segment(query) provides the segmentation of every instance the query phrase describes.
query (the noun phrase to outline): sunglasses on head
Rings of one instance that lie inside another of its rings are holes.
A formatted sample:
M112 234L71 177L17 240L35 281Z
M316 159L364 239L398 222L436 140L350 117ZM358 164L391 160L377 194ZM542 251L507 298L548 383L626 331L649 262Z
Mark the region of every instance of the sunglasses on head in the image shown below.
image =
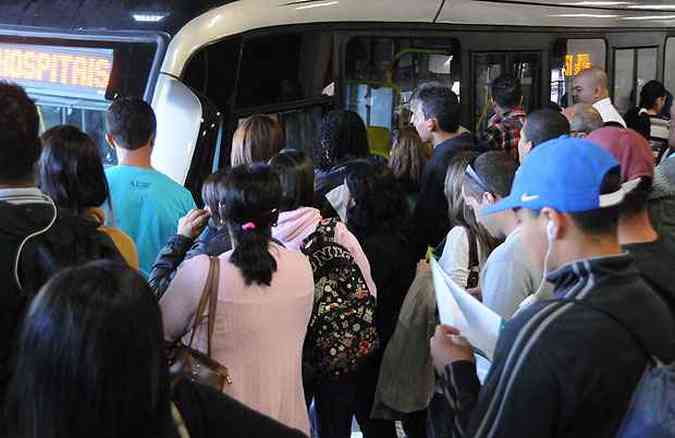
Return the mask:
M465 175L475 182L481 189L488 193L492 193L493 191L485 181L480 176L475 170L473 166L475 159L467 167L465 171Z

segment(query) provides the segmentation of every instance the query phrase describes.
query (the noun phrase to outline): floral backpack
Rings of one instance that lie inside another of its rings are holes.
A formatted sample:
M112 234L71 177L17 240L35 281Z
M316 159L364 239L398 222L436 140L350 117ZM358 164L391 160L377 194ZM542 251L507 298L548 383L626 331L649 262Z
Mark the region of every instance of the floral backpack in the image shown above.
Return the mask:
M335 242L334 238L337 219L332 218L322 221L314 232L303 241L302 251L309 259L312 267L315 285L314 305L305 341L303 355L303 367L310 370L314 377L334 379L357 371L376 350L378 346L378 336L375 325L376 300L370 293L362 274L351 253L345 248Z

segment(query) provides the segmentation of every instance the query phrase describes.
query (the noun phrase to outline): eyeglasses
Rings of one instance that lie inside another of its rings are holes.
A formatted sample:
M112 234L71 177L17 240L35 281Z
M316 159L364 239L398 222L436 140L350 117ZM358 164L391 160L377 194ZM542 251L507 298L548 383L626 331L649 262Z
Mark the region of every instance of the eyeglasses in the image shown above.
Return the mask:
M465 175L472 179L480 188L486 192L491 193L495 192L489 186L479 175L475 170L472 165L474 163L470 163L467 167L465 171Z

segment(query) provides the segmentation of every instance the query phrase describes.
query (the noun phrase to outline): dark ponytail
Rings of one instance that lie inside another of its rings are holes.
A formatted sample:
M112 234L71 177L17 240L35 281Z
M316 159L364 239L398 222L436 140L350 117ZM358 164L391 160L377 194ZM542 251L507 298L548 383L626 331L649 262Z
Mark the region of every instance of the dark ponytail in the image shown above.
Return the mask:
M268 165L256 163L234 167L225 178L219 215L226 222L235 244L230 261L241 270L246 286L253 283L271 285L272 275L277 269L276 261L269 251L269 244L271 240L271 228L277 222L281 197L281 188L278 178Z

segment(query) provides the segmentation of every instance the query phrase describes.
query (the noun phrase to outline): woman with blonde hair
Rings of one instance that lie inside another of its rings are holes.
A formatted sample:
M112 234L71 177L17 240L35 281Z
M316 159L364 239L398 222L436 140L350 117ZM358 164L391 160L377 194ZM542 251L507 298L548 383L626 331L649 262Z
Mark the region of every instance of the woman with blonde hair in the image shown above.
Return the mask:
M498 243L477 221L473 211L465 202L462 193L465 172L467 168L479 154L475 152L460 152L451 162L448 168L445 181L445 193L449 208L448 212L451 222L455 225L448 233L445 239L439 263L445 272L461 287L469 289L478 287L478 275L486 259Z
M266 162L278 153L283 147L284 139L284 135L282 127L276 119L267 115L257 114L249 117L242 121L233 136L231 154L231 166L233 167L254 162Z
M423 153L422 146L422 142L415 128L411 127L406 127L401 129L395 137L389 158L389 166L405 192L410 206L414 207L417 196L419 192L422 173L426 160Z

